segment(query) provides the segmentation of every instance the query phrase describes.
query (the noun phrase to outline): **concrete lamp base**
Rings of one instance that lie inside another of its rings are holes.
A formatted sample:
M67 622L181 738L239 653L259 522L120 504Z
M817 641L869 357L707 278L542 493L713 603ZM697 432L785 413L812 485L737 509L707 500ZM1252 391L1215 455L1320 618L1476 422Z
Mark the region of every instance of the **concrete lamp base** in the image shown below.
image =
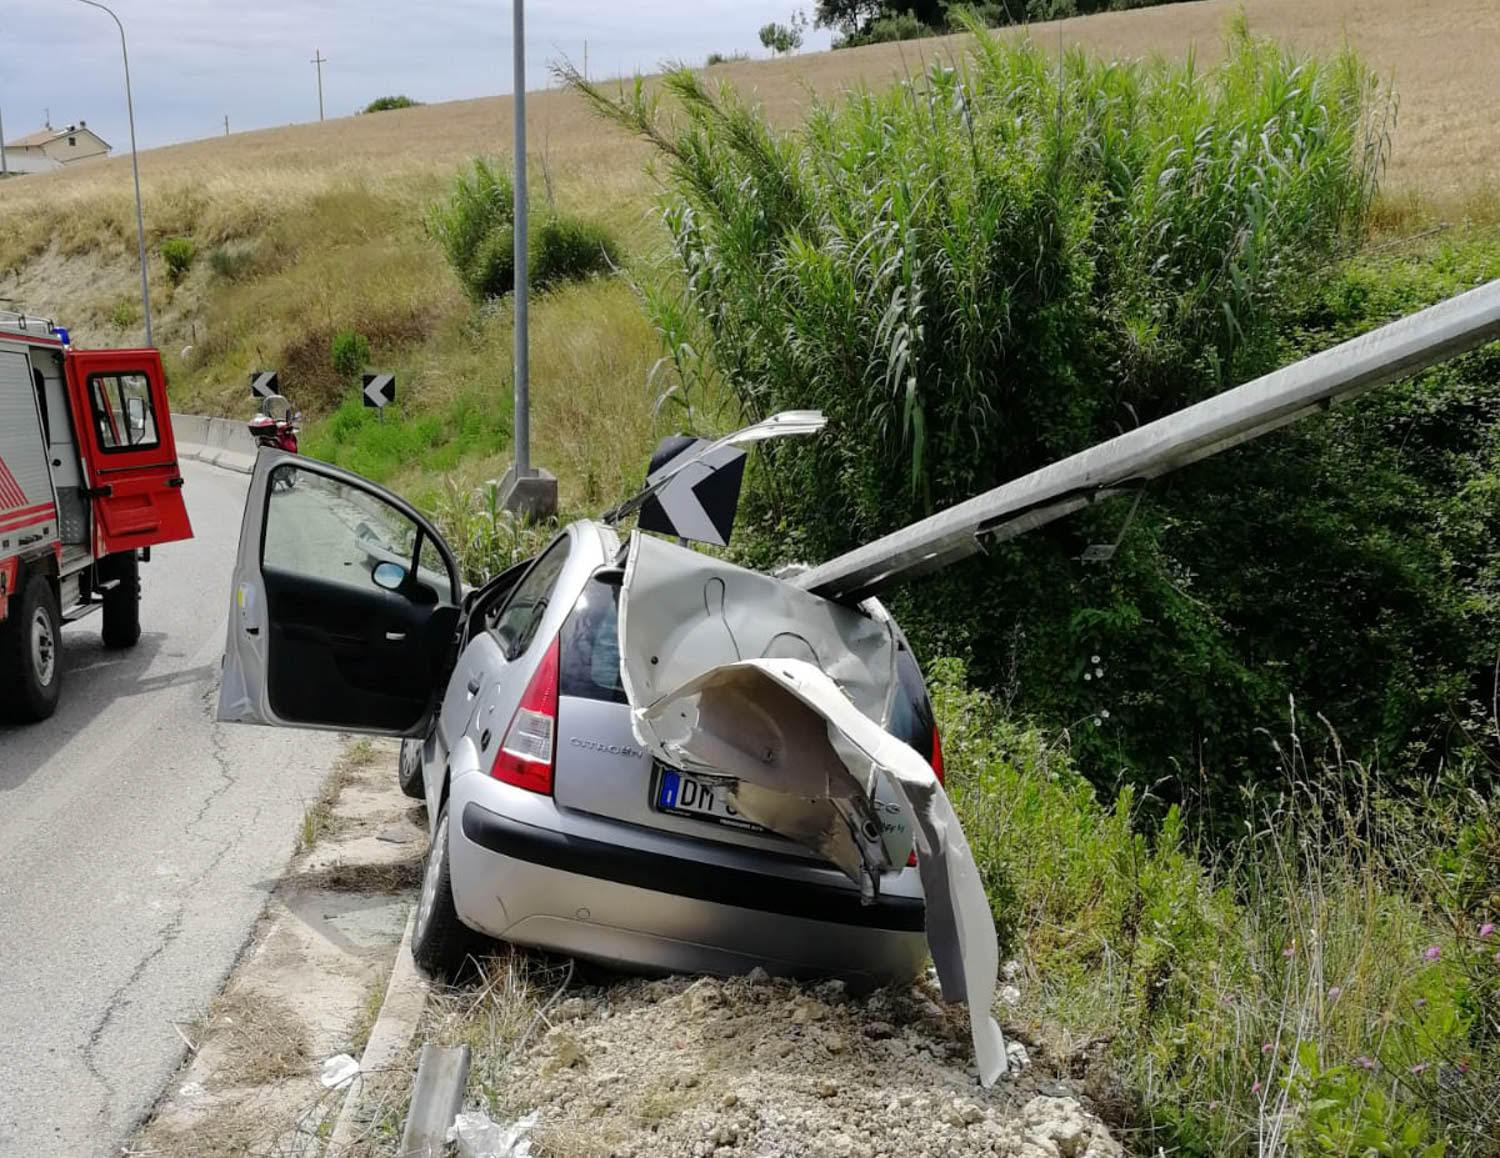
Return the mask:
M506 472L499 484L499 493L502 504L507 510L532 520L539 520L556 516L558 507L558 485L556 477L544 469L534 467L532 474L518 478L514 464Z

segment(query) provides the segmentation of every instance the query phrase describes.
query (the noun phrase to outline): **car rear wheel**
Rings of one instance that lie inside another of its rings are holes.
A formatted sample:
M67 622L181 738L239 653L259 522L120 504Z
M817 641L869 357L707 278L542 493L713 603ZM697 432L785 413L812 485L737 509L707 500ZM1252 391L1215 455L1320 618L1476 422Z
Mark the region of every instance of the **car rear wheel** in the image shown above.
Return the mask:
M105 557L97 566L103 581L115 581L115 586L103 593L102 637L105 648L120 649L133 647L140 638L140 591L139 560L135 550Z
M56 595L45 576L35 573L23 585L19 595L11 597L7 621L0 625L0 712L20 722L36 722L50 717L55 710L60 692L62 672L60 617Z
M402 742L398 767L398 781L401 791L408 797L419 800L425 799L425 790L422 763L423 741L407 737Z
M445 802L438 816L427 860L412 940L412 955L419 967L436 976L447 979L456 979L464 969L478 943L478 935L467 928L458 917L452 893L448 849L449 814Z

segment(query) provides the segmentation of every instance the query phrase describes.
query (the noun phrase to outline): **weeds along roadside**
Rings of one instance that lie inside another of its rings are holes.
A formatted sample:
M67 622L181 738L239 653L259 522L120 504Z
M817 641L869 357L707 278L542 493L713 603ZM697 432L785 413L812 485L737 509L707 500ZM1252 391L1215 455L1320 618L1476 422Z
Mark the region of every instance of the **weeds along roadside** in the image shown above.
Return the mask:
M1053 735L1016 723L989 695L967 688L962 664L933 664L932 683L953 797L983 872L1002 935L1024 964L1020 1006L1000 1010L1074 1064L1092 1096L1138 1153L1241 1154L1435 1154L1500 1153L1500 901L1500 808L1465 787L1461 769L1421 799L1399 800L1377 793L1366 770L1343 759L1333 732L1315 722L1315 739L1301 737L1295 713L1284 736L1268 743L1283 789L1257 806L1241 837L1204 866L1175 809L1149 838L1134 823L1140 802L1128 789L1105 808Z

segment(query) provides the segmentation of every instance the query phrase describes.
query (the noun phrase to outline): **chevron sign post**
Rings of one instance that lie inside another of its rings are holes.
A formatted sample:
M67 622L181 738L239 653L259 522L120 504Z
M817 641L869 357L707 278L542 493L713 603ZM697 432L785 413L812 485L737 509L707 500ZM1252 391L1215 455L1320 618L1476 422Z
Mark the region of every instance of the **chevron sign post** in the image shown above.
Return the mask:
M723 446L685 467L642 505L637 525L642 529L673 535L681 539L719 546L727 546L734 524L747 453L732 446ZM653 455L648 472L648 486L672 471L680 459L698 454L711 444L706 440L679 435L663 439Z
M250 373L250 387L252 397L261 400L267 399L279 394L279 379L277 373L273 371L263 371L257 370Z

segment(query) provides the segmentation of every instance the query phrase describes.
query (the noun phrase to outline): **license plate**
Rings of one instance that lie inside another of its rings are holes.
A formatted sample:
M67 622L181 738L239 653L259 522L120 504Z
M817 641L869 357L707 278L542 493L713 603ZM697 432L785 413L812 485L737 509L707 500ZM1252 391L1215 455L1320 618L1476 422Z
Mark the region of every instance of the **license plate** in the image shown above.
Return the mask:
M765 832L762 827L738 815L730 798L729 789L724 785L700 779L674 769L659 767L653 803L658 811L669 814L686 816L756 832Z

